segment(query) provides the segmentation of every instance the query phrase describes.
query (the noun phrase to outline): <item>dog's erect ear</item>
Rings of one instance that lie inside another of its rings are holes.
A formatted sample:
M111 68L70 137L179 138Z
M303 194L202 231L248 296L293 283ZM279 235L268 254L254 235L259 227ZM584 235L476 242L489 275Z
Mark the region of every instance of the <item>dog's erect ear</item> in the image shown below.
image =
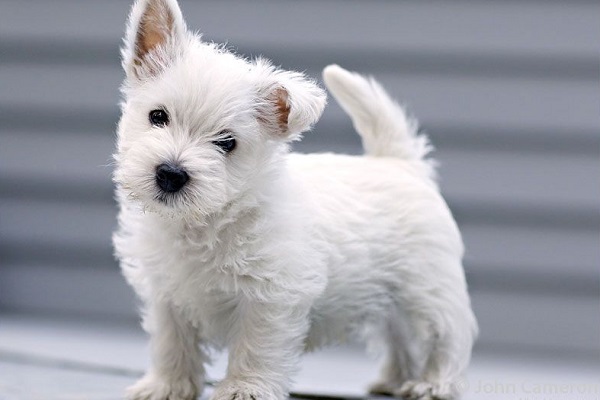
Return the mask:
M124 45L121 52L123 67L129 80L141 80L155 76L164 70L175 57L183 44L186 28L181 12L176 0L137 0L130 13Z
M309 129L320 117L326 104L326 93L316 83L302 74L297 72L277 70L262 60L258 60L255 65L259 81L259 96L258 119L270 134L280 139L287 140L293 140L299 138L301 133Z

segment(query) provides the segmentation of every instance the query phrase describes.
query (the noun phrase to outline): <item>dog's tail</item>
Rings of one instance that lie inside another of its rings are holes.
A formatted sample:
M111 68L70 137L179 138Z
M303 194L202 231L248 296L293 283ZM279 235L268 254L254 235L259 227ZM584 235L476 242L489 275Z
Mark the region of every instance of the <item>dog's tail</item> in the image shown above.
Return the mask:
M416 120L408 118L403 108L394 101L377 81L346 70L336 65L329 65L324 69L323 74L325 84L341 106L351 118L355 128L362 138L363 144L366 154L377 157L395 157L403 159L412 163L431 177L435 177L435 163L426 157L432 149L427 136L418 133L418 124Z

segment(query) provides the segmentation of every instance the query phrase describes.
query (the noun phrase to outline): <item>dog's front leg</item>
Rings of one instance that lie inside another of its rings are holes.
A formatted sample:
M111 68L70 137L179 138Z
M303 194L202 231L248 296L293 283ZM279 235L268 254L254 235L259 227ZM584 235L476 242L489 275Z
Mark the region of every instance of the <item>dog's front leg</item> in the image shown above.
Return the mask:
M202 392L204 380L204 356L199 347L197 329L189 324L171 305L162 303L155 303L148 306L144 322L144 327L150 335L151 357L151 366L144 377L128 389L127 398L131 400L192 400Z
M308 306L299 304L268 303L256 300L243 300L236 309L237 317L234 336L229 348L229 363L226 377L216 389L211 400L281 400L287 398L291 376L297 368L304 341L308 328Z

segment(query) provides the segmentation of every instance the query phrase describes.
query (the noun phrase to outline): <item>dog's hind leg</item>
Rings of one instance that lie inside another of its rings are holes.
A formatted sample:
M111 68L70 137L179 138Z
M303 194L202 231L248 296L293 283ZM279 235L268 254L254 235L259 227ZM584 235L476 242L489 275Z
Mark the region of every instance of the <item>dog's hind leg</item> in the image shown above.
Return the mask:
M393 307L388 320L383 325L380 336L377 340L383 340L385 354L385 358L380 375L379 380L372 384L369 388L370 393L378 395L392 395L400 390L404 382L414 379L417 377L422 366L419 366L417 362L419 358L416 354L418 350L411 339L411 333L408 326L405 325L403 315L399 312L397 307Z
M421 370L416 376L406 381L392 394L405 399L434 400L448 400L458 398L460 394L465 372L470 359L472 345L477 333L477 326L466 293L462 295L453 289L438 287L436 294L430 293L425 294L427 301L419 304L419 308L407 313L409 317L409 325L415 329L412 338L423 350L419 361L423 363Z

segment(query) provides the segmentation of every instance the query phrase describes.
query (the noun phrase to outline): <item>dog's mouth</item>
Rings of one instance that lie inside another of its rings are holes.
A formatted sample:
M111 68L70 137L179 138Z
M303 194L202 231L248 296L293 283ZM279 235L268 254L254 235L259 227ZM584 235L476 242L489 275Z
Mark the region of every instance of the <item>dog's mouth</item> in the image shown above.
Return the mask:
M156 193L153 199L155 203L156 202L162 205L166 206L170 208L174 208L179 205L182 200L184 196L184 192L168 192L160 191Z
M144 211L173 217L177 216L199 218L213 213L220 208L221 192L199 190L198 179L191 176L188 182L175 190L165 184L166 189L161 187L154 176L150 175L138 176L126 176L118 173L113 179L117 189L125 199L136 204Z

